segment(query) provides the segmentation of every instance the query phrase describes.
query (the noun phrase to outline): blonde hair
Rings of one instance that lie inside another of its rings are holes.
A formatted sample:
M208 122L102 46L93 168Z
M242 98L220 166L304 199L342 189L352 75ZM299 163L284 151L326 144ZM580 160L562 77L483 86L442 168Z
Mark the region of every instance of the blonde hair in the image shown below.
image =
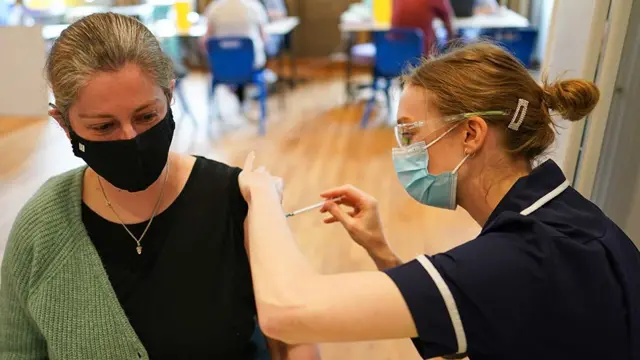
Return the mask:
M97 13L82 18L65 29L54 43L46 62L46 75L55 97L56 106L65 119L80 90L96 72L112 72L120 70L128 63L135 64L152 78L163 90L169 100L171 96L171 82L174 77L172 61L162 51L158 41L151 31L138 21L132 17L111 13Z
M588 115L596 105L599 99L599 90L593 83L576 79L559 81L551 84L545 79L542 85L538 84L523 65L512 55L496 45L486 42L480 42L459 48L439 57L423 60L422 64L410 71L403 79L403 83L426 88L433 96L436 107L443 116L486 111L509 110L509 115L495 115L481 116L489 125L502 130L506 149L513 155L531 161L545 152L555 140L556 126L551 117L550 111L558 113L565 119L576 122ZM508 126L518 105L519 99L523 99L529 102L525 118L517 131L511 130Z

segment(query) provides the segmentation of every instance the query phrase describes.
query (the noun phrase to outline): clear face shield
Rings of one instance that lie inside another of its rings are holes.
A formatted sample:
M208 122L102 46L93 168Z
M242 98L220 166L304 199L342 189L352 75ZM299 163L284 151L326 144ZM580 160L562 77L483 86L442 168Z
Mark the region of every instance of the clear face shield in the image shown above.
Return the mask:
M395 134L399 148L394 148L392 152L394 167L400 181L407 192L417 201L425 205L454 210L457 206L456 195L458 170L470 155L466 153L464 157L452 171L446 171L439 174L430 174L428 169L429 161L429 153L427 149L432 145L443 138L453 130L466 119L476 116L503 115L507 113L506 111L487 111L481 112L467 113L445 117L443 126L427 135L420 135L424 122L420 121L411 123L400 124L395 127ZM449 128L427 144L424 139L444 128Z
M416 122L399 124L394 127L395 137L399 148L405 148L422 140L416 138L425 124L424 121L418 121ZM451 126L449 130L434 140L427 144L427 148L439 140L451 131L458 124L463 120L476 116L485 116L508 115L509 111L496 110L496 111L473 112L444 117L442 120L446 123L444 126L434 131L436 132L444 127Z

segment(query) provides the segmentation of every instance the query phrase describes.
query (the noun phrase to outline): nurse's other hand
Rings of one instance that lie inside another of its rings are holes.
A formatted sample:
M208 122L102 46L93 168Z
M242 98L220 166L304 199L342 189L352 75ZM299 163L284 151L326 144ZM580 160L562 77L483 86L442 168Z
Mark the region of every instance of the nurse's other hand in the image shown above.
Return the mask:
M321 213L329 212L332 216L323 221L328 224L338 222L342 224L354 241L371 253L379 251L382 248L389 248L385 238L378 210L378 201L370 195L350 185L346 185L341 187L324 192L321 196L327 200L340 198L336 201L328 201L321 209ZM339 204L349 207L349 211L345 211Z
M256 192L275 193L282 204L283 187L284 187L282 179L271 175L264 167L260 167L254 170L255 153L251 152L247 157L242 171L239 176L238 179L240 190L246 202L249 204L251 203L251 194Z

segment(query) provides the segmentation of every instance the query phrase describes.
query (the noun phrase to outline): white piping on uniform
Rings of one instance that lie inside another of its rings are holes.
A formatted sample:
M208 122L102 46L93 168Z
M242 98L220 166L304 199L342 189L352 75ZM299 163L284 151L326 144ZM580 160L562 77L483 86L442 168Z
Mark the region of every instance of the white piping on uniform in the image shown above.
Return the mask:
M563 183L553 190L539 199L530 206L520 212L521 215L525 216L529 215L543 206L552 200L565 190L571 185L569 183L566 179Z
M447 284L444 280L441 275L429 259L424 255L420 255L416 259L423 267L432 279L439 291L443 299L453 326L457 344L458 354L466 353L468 345L464 328L456 302ZM555 198L571 185L566 179L562 184L536 201L530 206L520 212L521 215L526 216L531 214Z
M458 350L457 354L467 353L467 342L465 333L461 318L454 298L448 286L438 271L428 258L425 255L417 256L417 259L431 277L442 296L453 326L456 338Z

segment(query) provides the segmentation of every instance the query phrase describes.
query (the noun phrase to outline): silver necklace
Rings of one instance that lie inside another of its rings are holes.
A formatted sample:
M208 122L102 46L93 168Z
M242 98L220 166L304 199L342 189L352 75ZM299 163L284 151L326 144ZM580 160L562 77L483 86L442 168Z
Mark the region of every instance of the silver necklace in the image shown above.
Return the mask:
M139 239L129 230L113 207L110 201L107 196L102 183L98 175L98 182L107 205L112 211L126 231L134 240L137 244L136 249L138 255L141 255L143 249L141 243L158 211L161 202L168 178L169 172L169 162L167 162L166 171L164 181L162 186L161 191L152 213L149 221Z

